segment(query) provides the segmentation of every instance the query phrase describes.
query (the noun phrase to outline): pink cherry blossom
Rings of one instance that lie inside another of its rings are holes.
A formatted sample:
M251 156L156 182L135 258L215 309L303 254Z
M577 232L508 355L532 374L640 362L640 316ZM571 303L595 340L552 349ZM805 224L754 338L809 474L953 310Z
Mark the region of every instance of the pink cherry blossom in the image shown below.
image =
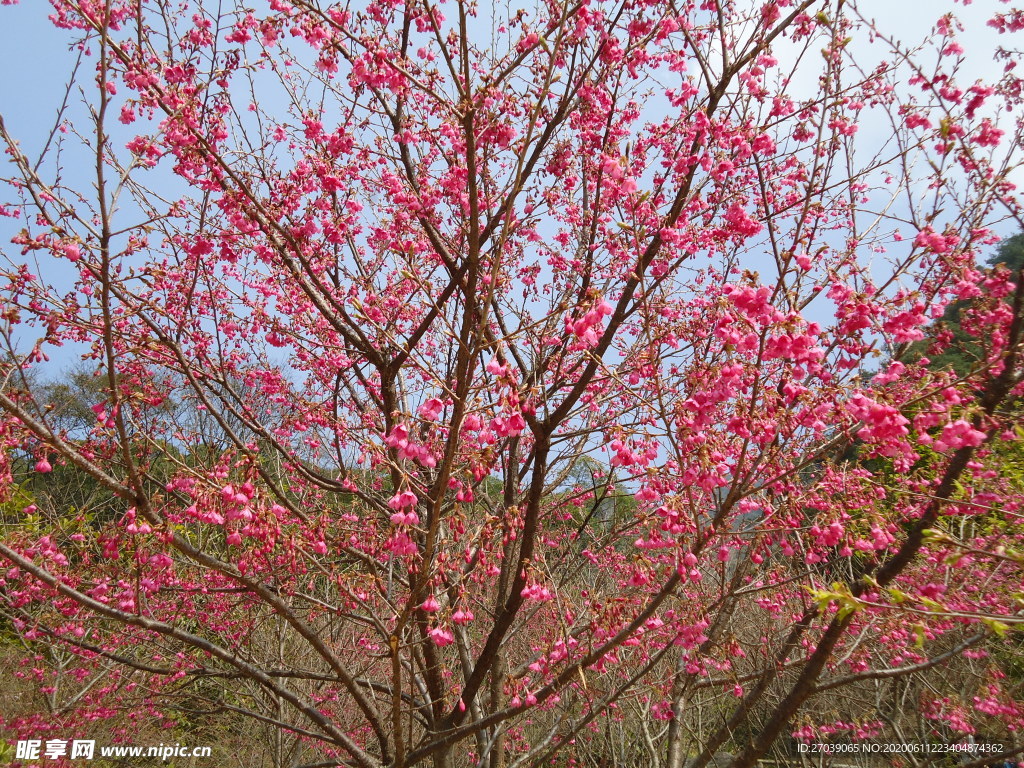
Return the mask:
M443 647L452 644L454 641L454 636L448 630L438 627L434 627L428 631L427 634L433 643L439 647Z

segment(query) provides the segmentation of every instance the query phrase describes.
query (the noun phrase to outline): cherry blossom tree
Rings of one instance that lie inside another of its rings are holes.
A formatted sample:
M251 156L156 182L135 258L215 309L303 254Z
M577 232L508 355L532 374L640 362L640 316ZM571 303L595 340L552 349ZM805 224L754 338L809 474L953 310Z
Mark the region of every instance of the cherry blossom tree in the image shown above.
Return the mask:
M658 764L702 768L724 750L739 768L799 740L909 738L892 715L897 689L960 660L970 691L917 685L911 706L936 728L915 738L955 740L976 732L1020 751L1022 678L1007 673L1022 615L1021 346L1024 288L1019 272L983 266L1002 230L1024 224L1012 177L1019 164L1021 86L1009 48L990 82L970 78L955 16L943 15L925 45L907 49L843 0L544 2L519 11L465 1L375 0L362 7L297 0L245 4L135 0L52 0L54 25L66 32L80 61L52 133L33 143L0 123L7 152L4 206L14 247L5 247L0 478L4 520L0 604L46 700L45 710L8 714L3 726L25 739L107 720L131 740L144 718L185 732L206 715L248 720L276 736L267 765L524 766L575 760L587 741L629 720ZM952 302L970 300L961 328L978 341L979 361L966 375L928 365L918 341L940 353L949 340L931 324ZM83 360L94 380L73 420L53 397L54 364ZM93 490L79 507L46 492L62 473ZM822 703L839 691L863 704L837 720ZM1007 40L1024 25L1011 9L991 20Z

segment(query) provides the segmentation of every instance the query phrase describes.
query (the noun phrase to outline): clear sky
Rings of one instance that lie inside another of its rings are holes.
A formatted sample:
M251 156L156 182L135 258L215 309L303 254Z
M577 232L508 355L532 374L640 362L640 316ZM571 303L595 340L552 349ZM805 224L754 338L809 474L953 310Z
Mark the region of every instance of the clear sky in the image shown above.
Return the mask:
M76 56L68 50L66 33L53 27L46 18L51 6L44 0L22 0L17 5L0 6L0 72L6 73L0 80L0 109L9 130L25 142L26 149L43 140L65 92L67 77ZM979 77L992 77L996 68L991 54L995 46L1009 42L985 23L996 11L1008 9L1000 0L959 0L857 0L856 6L866 18L877 20L879 29L913 46L928 36L936 20L944 13L954 12L965 27L959 40L966 50L962 81L969 83ZM1024 186L1024 174L1018 173L1015 178L1020 186ZM803 85L813 89L817 82L810 82Z
M17 134L39 136L63 97L67 73L74 59L67 50L66 33L53 27L45 18L51 7L45 0L21 0L17 5L0 6L0 72L6 73L0 80L0 110L9 127ZM955 12L965 27L960 39L966 51L965 81L992 74L994 66L991 53L995 46L1007 41L984 23L995 12L1009 7L998 0L975 0L966 4L949 0L857 0L856 5L865 17L877 20L879 29L910 44L918 43L927 36L938 18L946 12Z

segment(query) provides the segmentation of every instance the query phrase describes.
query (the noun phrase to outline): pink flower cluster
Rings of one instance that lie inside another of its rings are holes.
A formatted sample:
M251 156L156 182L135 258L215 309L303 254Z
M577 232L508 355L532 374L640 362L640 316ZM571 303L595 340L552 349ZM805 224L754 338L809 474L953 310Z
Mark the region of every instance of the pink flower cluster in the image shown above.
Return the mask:
M438 398L430 398L422 404L418 410L418 414L424 419L428 421L436 421L443 409L444 405L442 401Z
M577 338L581 346L588 348L596 346L600 338L599 331L603 326L603 319L612 314L613 308L607 301L601 300L581 318L575 320L569 314L565 318L564 323L567 334Z
M536 600L540 602L546 602L552 600L554 596L547 588L541 585L534 583L523 588L520 594L523 598Z
M417 496L411 491L407 489L395 494L388 502L388 506L395 512L390 517L391 522L396 525L417 525L419 522L419 518L414 509L409 509L417 504L418 500Z
M434 627L427 631L428 636L434 644L440 647L446 646L452 644L454 641L454 635L449 631L440 627Z
M521 413L514 413L506 417L495 417L490 423L490 427L494 433L501 437L514 436L522 433L526 426L525 421Z
M959 419L945 426L940 436L932 441L932 446L935 450L943 453L957 450L963 447L976 447L981 445L987 437L985 433L976 429L969 423L963 419ZM927 434L922 434L920 438L921 442L926 444L932 440Z
M253 513L248 504L256 491L250 482L245 482L237 490L230 484L223 487L220 494L225 504L225 512L224 517L225 521L240 520L246 522L253 520Z
M864 427L857 433L859 437L867 442L876 443L881 443L905 437L908 433L907 425L910 421L901 414L897 408L873 400L862 393L857 393L851 397L849 404L849 411L852 416L865 423Z
M437 463L436 458L427 446L416 443L409 438L408 427L402 423L393 428L388 436L384 439L384 443L398 452L398 458L414 460L426 467L431 468L435 467ZM432 407L427 413L434 413Z

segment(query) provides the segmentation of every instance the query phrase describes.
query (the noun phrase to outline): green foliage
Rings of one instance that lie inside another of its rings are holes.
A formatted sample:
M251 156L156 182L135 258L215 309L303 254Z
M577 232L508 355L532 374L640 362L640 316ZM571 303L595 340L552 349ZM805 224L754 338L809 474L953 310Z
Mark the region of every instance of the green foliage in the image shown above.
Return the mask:
M987 261L991 265L1004 264L1011 272L1020 272L1024 265L1024 231L1002 241L998 247L995 255Z

